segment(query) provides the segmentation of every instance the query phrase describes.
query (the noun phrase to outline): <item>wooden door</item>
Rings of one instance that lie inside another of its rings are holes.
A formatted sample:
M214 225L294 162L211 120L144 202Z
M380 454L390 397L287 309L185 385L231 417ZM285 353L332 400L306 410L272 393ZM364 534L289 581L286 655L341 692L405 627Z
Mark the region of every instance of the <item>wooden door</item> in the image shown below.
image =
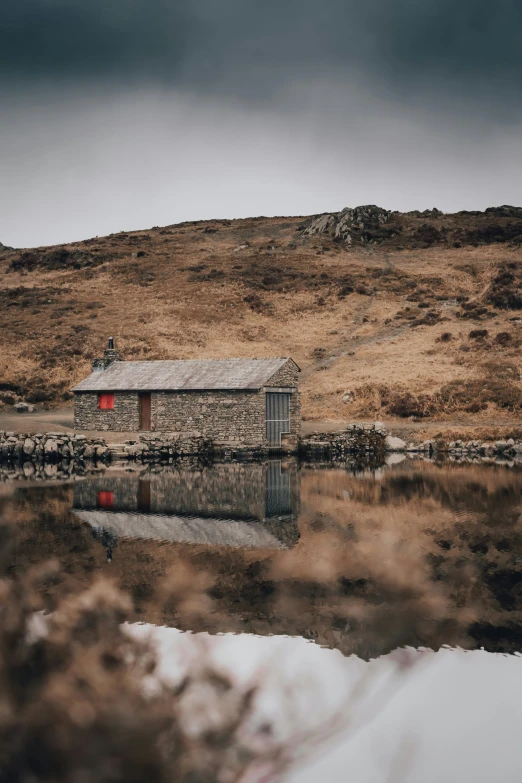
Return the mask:
M138 510L146 513L150 513L151 507L151 482L147 480L141 480L140 478L138 485Z
M144 393L139 395L140 407L140 430L145 431L151 431L151 393Z

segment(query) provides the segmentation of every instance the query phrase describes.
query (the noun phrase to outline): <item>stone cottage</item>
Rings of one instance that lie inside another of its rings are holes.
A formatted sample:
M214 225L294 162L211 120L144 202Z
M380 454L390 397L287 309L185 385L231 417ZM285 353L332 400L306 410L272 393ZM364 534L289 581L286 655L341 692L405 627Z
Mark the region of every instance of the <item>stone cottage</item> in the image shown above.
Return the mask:
M126 432L155 432L174 433L182 438L197 436L209 438L219 445L267 447L295 446L300 432L300 401L298 389L299 366L290 358L152 361L122 361L111 337L103 358L92 361L92 374L73 388L75 429Z

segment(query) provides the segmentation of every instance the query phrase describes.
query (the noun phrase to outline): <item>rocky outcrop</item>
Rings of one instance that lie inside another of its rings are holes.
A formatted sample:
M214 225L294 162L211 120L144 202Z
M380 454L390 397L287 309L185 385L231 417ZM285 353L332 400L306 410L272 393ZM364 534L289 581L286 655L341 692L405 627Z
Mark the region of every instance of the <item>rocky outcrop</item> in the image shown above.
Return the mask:
M340 212L320 215L312 219L311 223L303 229L301 236L311 236L319 234L326 234L349 245L356 243L368 243L378 239L385 238L390 232L382 230L382 226L388 221L392 213L374 205L368 205L352 208L345 208Z

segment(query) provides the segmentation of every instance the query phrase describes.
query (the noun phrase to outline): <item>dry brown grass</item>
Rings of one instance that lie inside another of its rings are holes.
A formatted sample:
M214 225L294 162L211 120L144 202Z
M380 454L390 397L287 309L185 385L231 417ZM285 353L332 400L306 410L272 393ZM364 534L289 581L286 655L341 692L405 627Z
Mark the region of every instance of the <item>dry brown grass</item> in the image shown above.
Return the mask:
M517 364L522 325L516 318L516 301L508 296L511 277L513 291L517 290L522 260L521 248L496 242L477 246L419 242L402 251L397 244L346 248L325 237L299 238L297 218L264 218L232 221L209 221L93 239L59 248L24 253L4 251L0 256L3 285L0 295L0 402L12 393L30 397L49 390L56 401L65 398L69 387L88 373L92 357L100 354L108 334L113 334L122 353L127 359L202 358L206 357L292 355L302 368L303 412L306 419L345 419L394 412L381 405L380 388L388 398L403 392L434 396L445 383L472 384L485 377L479 365L488 359ZM485 402L492 416L499 397L491 394ZM474 330L487 328L488 334L477 340L468 336ZM355 392L354 402L346 404L341 400L346 390ZM462 399L454 409L464 411L471 401ZM428 410L430 415L451 413L450 409ZM479 217L468 219L477 230Z

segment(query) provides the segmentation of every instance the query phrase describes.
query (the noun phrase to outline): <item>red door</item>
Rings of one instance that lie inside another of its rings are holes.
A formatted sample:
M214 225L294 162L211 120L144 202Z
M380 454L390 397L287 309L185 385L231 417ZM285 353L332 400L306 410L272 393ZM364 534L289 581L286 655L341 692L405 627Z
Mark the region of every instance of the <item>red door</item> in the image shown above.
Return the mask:
M151 393L144 393L139 396L140 404L140 430L145 431L151 431Z

